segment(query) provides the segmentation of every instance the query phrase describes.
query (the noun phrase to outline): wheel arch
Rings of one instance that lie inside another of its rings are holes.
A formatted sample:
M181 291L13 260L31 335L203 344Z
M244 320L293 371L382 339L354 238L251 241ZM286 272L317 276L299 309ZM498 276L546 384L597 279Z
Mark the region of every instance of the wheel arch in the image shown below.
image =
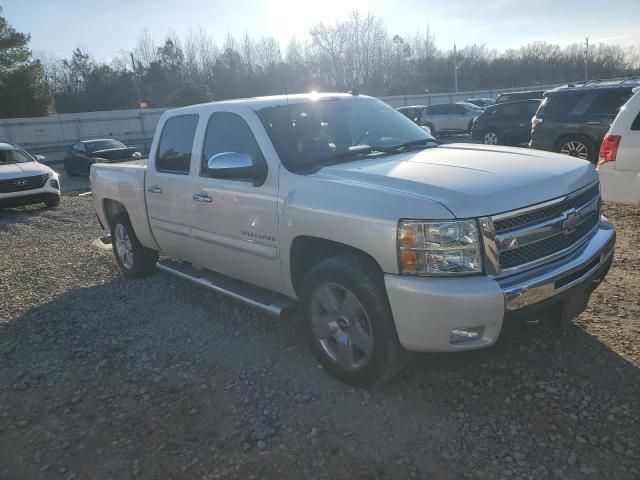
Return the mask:
M291 282L297 296L300 291L300 286L307 273L315 266L326 259L341 255L351 254L360 256L376 268L382 276L383 270L375 258L366 252L357 248L338 242L314 236L301 235L294 238L291 244L289 265Z

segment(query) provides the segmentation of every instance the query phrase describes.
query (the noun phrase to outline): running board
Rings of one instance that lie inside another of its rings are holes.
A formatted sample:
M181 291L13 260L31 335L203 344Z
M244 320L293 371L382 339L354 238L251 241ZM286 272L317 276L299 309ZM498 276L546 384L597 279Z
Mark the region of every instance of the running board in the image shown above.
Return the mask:
M215 292L225 295L278 317L282 316L284 312L294 306L294 301L287 297L253 285L204 269L198 269L187 263L182 263L170 260L161 260L156 263L157 268L197 284Z

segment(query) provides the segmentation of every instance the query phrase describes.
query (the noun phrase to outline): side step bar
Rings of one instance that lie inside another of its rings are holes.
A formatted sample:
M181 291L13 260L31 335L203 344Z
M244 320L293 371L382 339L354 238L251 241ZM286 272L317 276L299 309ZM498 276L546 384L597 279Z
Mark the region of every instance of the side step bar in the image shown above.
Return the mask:
M294 301L287 297L253 285L204 269L198 269L187 263L182 263L170 260L161 260L156 263L157 268L195 283L208 289L225 295L278 317L295 305Z

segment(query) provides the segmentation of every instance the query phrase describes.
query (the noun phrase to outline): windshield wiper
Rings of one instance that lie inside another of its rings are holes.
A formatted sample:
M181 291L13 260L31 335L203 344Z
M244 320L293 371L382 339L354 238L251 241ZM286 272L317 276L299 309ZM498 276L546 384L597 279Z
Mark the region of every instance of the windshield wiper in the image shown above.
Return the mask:
M424 146L426 149L428 143L432 143L437 146L441 143L436 140L427 138L428 139L422 139L411 141L405 142L397 145L386 147L388 146L372 146L371 149L377 151L389 153L397 153L403 150L408 149L412 147Z

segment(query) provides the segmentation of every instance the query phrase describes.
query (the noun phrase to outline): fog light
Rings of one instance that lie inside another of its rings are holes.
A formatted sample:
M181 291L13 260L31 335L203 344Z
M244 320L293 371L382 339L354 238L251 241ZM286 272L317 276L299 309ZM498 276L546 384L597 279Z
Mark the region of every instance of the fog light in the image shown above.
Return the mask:
M52 188L59 189L59 184L57 180L53 179L51 180L50 181L50 185Z
M456 344L471 341L477 339L481 337L484 331L484 327L482 325L481 327L465 328L459 328L451 330L450 341L451 344Z

